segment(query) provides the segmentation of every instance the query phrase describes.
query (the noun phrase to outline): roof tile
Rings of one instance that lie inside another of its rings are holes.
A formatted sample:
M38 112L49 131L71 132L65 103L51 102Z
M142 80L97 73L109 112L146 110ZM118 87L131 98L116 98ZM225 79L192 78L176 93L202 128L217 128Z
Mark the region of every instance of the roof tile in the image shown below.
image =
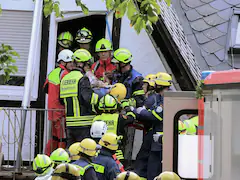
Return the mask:
M200 0L205 3L209 3L215 0Z
M224 33L227 33L228 31L228 22L226 22L217 26L216 27L218 30Z
M210 41L212 39L210 39L203 34L201 31L200 33L196 33L195 35L198 42L201 44L205 43Z
M186 11L188 11L190 8L191 10L191 8L187 6L184 2L184 1L181 0L180 3L182 8Z
M211 54L209 53L208 53L202 49L201 50L201 54L203 57L208 56Z
M223 62L221 63L216 66L210 68L210 70L221 71L222 70L231 69L232 67L227 63L225 62Z
M192 9L188 11L187 10L186 15L189 21L194 21L203 17L204 16L202 16L194 9Z
M213 26L226 22L226 20L221 18L221 17L216 14L215 14L208 16L204 18L203 18L205 22L209 25Z
M202 19L198 19L200 20L197 20L191 23L191 26L194 30L198 31L202 31L207 29L211 27L212 26L210 26Z
M209 29L208 29L204 31L203 30L204 35L211 39L215 39L225 34L221 32L216 28L214 27Z
M232 6L228 4L223 0L216 0L212 2L209 4L209 5L218 10L223 10L231 7Z
M229 20L233 13L233 9L231 8L227 8L229 9L226 9L217 13L222 19Z
M225 35L220 37L216 39L215 38L215 42L219 44L220 45L225 47L227 43L227 35Z
M187 6L192 7L190 8L195 8L204 4L204 3L199 0L183 0Z
M223 61L225 58L225 49L224 48L214 53L218 58L219 60Z
M207 16L214 13L218 11L218 10L213 8L208 4L206 4L202 6L196 8L196 11L200 14L204 16Z
M239 8L240 8L240 4L239 4L237 5L235 6Z
M209 66L211 66L211 67L219 65L221 63L217 57L213 54L208 55L210 56L205 56L204 58Z
M239 1L240 0L225 0L225 2L229 4L234 5L240 4Z
M212 40L212 41L206 43L202 45L201 44L202 49L206 51L208 53L213 53L218 51L223 48L222 47L222 46L219 45L219 44Z

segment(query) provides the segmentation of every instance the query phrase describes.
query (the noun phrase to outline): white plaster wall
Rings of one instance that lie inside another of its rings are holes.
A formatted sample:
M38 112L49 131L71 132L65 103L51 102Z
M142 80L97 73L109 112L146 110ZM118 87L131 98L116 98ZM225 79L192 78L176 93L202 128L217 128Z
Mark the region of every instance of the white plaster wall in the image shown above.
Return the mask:
M0 2L2 9L9 10L17 10L32 11L34 10L34 4L33 0L0 0Z
M88 7L90 11L106 11L105 2L104 2L101 0L82 0L83 3ZM59 0L60 2L60 9L63 11L81 11L81 8L77 6L76 5L75 0Z
M156 73L160 71L165 72L166 72L166 70L162 63L160 58L157 53L152 43L144 29L138 36L134 29L130 27L130 22L126 16L122 19L121 31L120 42L120 47L127 48L131 51L133 55L134 60L133 58L132 64L136 70L143 74L143 76L145 76L150 73Z

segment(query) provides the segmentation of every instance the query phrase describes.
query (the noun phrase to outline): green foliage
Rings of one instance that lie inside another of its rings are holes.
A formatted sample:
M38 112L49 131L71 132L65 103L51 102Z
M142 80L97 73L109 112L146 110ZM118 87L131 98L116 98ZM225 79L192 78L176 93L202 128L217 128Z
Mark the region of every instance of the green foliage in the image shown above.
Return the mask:
M109 11L113 10L116 12L115 15L116 18L122 18L127 12L127 17L129 18L130 22L130 26L134 28L138 34L140 33L142 29L144 29L149 33L151 34L153 30L152 24L154 24L158 21L159 17L159 15L161 12L160 7L157 1L158 0L106 0L106 6ZM170 5L171 1L172 0L165 0L168 5Z
M196 98L199 99L203 98L203 89L202 89L204 84L203 81L199 81L196 87Z
M63 13L61 12L59 7L60 3L59 1L48 0L44 0L44 4L43 8L44 16L47 17L53 12L55 12L57 18L58 17L63 17Z
M153 29L152 25L157 23L156 22L158 21L161 10L158 1L163 1L161 0L103 0L106 4L106 8L110 11L115 11L115 17L117 18L121 18L126 14L130 21L130 26L134 28L138 34L140 33L142 29L145 29L148 33L152 33ZM59 1L49 0L44 0L44 7L43 9L45 17L48 17L53 11L55 12L57 17L63 17L63 15L59 8ZM80 6L84 14L88 14L89 10L85 4L83 4L81 0L75 0L77 6ZM171 0L164 0L168 5L169 7L171 3Z
M15 51L13 49L11 46L2 44L0 48L0 71L4 72L3 73L1 76L2 80L3 78L3 83L7 82L10 78L10 74L13 74L17 72L18 70L17 66L14 65L15 61L16 62L15 58L19 58L19 54Z
M81 0L75 0L78 7L79 6L80 6L82 10L82 11L86 16L88 14L89 10L86 6L86 5L81 2Z
M2 9L0 4L0 15L2 13Z

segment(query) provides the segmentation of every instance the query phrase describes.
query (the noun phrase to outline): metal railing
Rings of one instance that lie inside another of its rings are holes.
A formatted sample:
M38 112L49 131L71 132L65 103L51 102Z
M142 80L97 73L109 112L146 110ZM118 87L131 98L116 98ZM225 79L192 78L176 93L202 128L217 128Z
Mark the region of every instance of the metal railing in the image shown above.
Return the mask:
M18 162L21 166L20 169L20 173L23 171L32 171L32 162L34 158L38 153L43 154L45 149L45 145L46 145L50 137L52 137L51 132L51 121L48 121L48 116L49 112L53 112L56 111L60 112L65 110L34 109L28 108L30 109L14 108L0 108L0 155L3 154L3 162L0 162L0 171L11 171L19 173L19 169L15 169ZM26 112L26 120L23 141L21 142L20 134L21 130L21 123L23 123L22 115L25 110ZM22 142L22 149L20 153L17 152L20 150L19 145ZM20 155L20 157L16 156Z

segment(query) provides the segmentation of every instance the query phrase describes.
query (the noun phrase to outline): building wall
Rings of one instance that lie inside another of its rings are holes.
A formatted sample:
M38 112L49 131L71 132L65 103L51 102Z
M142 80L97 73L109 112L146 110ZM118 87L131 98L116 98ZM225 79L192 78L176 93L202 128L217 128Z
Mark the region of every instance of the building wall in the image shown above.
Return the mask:
M156 73L160 71L165 72L166 72L166 70L159 56L150 39L148 35L144 30L138 35L137 34L134 29L130 27L130 22L129 20L125 15L122 20L120 39L120 47L123 47L128 49L132 52L133 56L133 60L132 63L135 69L142 73L144 76L150 73Z

